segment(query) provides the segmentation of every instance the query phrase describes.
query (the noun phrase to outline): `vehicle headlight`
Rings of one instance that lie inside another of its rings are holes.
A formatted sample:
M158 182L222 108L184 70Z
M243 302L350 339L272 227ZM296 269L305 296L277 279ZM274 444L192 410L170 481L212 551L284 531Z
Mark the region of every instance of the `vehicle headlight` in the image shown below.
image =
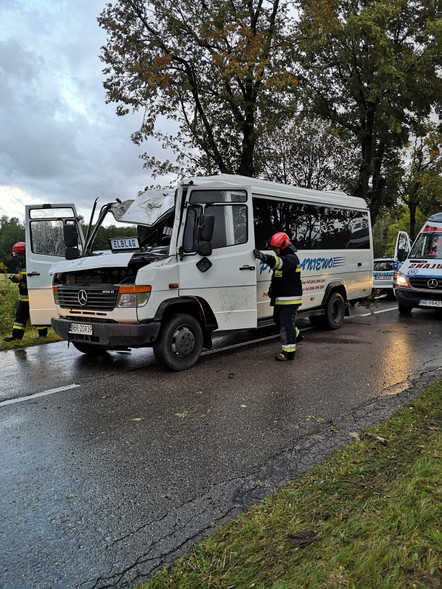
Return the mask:
M59 289L55 286L52 287L53 294L53 298L56 305L60 304L59 303L58 290Z
M398 272L397 276L396 285L397 287L410 288L410 284L407 278L403 273L399 272Z
M123 286L119 287L118 297L116 306L122 308L133 308L142 307L147 304L150 297L151 291L151 285L147 286Z

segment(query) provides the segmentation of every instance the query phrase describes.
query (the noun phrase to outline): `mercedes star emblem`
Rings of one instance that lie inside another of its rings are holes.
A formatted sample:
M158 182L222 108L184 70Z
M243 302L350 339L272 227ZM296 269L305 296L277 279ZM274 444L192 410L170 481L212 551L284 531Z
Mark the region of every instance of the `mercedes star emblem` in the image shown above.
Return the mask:
M434 278L428 280L427 285L429 288L437 288L438 284L438 280Z
M85 306L87 303L88 299L87 292L84 290L80 290L77 297L78 301L81 306Z

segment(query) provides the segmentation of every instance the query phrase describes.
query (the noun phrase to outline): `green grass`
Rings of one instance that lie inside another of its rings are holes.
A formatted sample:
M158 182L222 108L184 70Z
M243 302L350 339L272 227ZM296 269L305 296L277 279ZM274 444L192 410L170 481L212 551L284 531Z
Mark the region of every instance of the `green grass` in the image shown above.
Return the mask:
M0 274L0 351L5 350L58 341L62 341L62 339L54 333L52 329L48 329L48 337L40 341L34 339L37 335L37 330L28 322L23 339L19 341L7 342L3 342L3 336L11 334L15 315L18 298L18 289L17 285L12 283L8 280L7 275Z
M222 527L212 536L141 587L145 589L172 588L218 588L291 589L301 587L336 589L345 588L441 588L442 541L440 489L442 448L440 429L441 421L442 381L431 386L388 421L360 436L360 440L338 452L270 498ZM297 533L311 530L316 540L304 546L296 539Z

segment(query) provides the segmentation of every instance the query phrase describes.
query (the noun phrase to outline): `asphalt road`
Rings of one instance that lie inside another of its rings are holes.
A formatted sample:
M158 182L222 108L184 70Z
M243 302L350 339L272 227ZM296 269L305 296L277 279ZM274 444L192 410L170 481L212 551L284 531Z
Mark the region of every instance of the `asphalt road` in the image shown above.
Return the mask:
M276 363L273 358L280 346L270 330L259 332L260 342L245 343L246 333L217 341L218 349L204 355L193 369L180 373L161 372L149 350L115 353L91 361L63 342L0 353L0 474L1 478L0 563L0 586L4 589L50 589L131 587L188 549L222 523L284 485L338 447L353 442L349 434L384 420L431 382L442 378L442 322L436 312L415 310L411 317L400 317L392 301L382 301L374 313L358 306L340 331L330 332L307 328L294 363Z

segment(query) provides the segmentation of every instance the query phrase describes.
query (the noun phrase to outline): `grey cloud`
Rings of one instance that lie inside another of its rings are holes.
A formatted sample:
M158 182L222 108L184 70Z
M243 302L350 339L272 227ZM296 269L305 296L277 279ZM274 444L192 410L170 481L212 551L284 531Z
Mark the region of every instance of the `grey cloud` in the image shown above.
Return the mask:
M70 2L51 0L38 4L25 0L19 1L2 0L0 7L0 105L0 185L13 186L27 193L33 202L74 201L80 209L89 210L94 198L99 195L105 199L134 197L138 191L152 182L138 155L147 149L160 155L161 148L154 143L137 147L130 141L130 134L139 127L141 114L121 118L116 116L114 106L105 104L105 93L103 88L102 65L98 57L100 48L105 42L104 34L98 27L96 18L105 5L105 0L77 0Z

